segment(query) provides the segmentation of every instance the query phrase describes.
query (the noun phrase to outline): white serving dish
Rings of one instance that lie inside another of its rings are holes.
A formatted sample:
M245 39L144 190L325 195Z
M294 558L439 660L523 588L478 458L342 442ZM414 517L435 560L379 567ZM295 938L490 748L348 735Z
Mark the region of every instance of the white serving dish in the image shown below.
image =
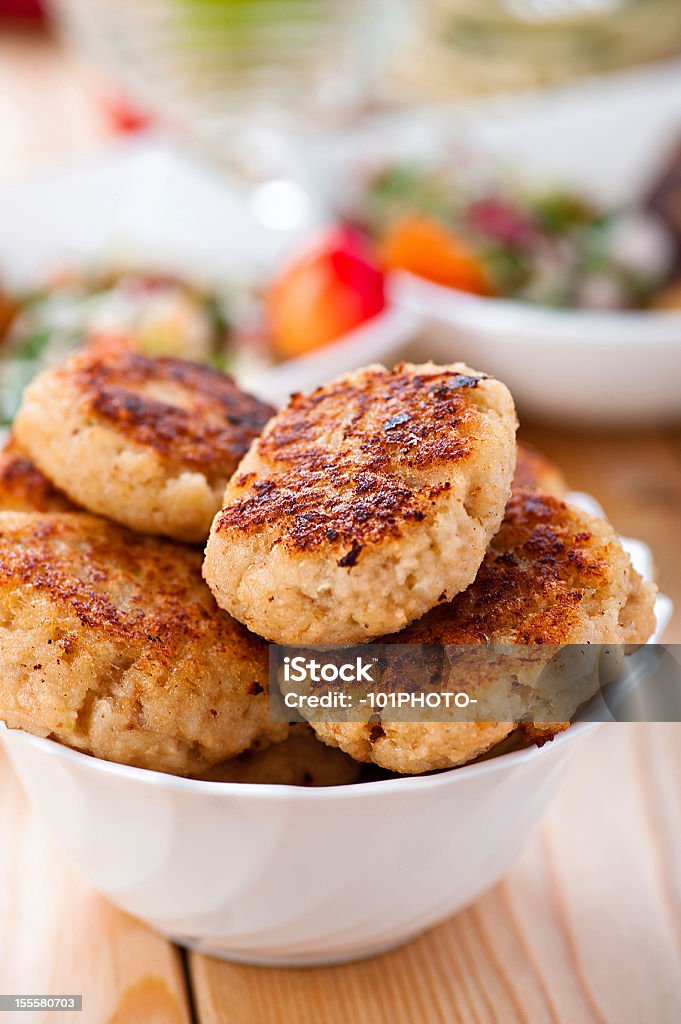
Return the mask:
M224 959L271 965L305 965L337 962L368 956L401 943L465 906L501 878L536 825L572 757L594 724L579 722L548 744L439 774L324 789L192 781L94 759L50 741L0 727L1 740L33 804L45 818L60 848L109 899L178 942ZM644 544L625 542L638 569L648 577L652 571L650 551ZM661 597L657 605L657 641L672 612L669 600ZM597 512L598 506L586 496L574 495L579 504Z
M502 101L481 101L375 121L317 154L317 187L320 198L332 205L341 195L350 201L358 176L389 158L432 161L455 145L459 151L488 154L490 166L506 167L520 180L540 186L570 184L606 203L624 203L641 194L681 135L681 62L676 62ZM428 354L443 361L462 359L501 378L511 390L521 414L564 423L633 426L681 419L681 311L601 312L544 309L522 302L475 297L407 274L395 274L390 292L399 307L422 316L428 325Z
M578 724L552 743L437 775L323 789L191 781L99 761L48 741L0 727L0 736L30 799L40 811L64 853L82 870L85 877L114 903L176 941L210 955L236 961L282 966L325 964L370 956L403 942L471 902L504 874L539 820L570 759L592 726Z
M501 379L510 389L521 416L564 425L631 428L681 420L681 312L593 312L544 309L509 300L479 298L402 273L393 275L391 291L394 300L412 313L420 312L428 324L425 334L432 358L444 362L462 360Z
M318 206L293 182L274 183L274 191L241 187L218 173L212 166L179 153L170 144L150 138L119 146L90 160L0 185L0 283L19 288L38 286L51 274L67 268L105 266L119 261L235 285L266 279L290 249L322 220ZM320 351L249 374L246 383L261 396L280 403L293 390L312 388L335 375L372 361L389 361L418 328L419 318L406 310L389 309Z

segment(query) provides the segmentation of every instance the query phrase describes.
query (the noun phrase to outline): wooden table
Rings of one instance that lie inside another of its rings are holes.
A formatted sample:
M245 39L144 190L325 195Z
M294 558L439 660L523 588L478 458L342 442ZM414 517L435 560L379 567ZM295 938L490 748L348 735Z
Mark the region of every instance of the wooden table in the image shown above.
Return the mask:
M5 760L0 758L0 979L0 992L84 992L84 1014L20 1014L18 1024L275 1024L491 1024L587 1024L677 1024L681 1017L681 725L621 725L603 726L587 744L536 834L504 881L472 907L403 948L366 963L316 970L272 970L229 965L179 950L99 897L55 851L40 821L32 813ZM681 431L658 431L630 436L575 433L526 426L524 436L561 464L571 485L596 495L619 531L647 540L655 553L661 586L681 611ZM0 165L4 174L43 164L47 158L87 151L103 132L101 119L78 88L78 70L44 41L0 35ZM666 639L681 643L681 615L677 612Z

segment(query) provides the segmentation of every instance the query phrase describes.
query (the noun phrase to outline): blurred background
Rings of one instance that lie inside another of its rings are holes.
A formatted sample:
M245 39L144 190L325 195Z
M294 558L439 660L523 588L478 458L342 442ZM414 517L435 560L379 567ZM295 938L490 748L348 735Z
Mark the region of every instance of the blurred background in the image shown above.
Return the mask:
M480 92L532 86L675 55L681 39L678 6L671 0L364 0L148 0L108 4L103 0L56 0L52 11L67 33L154 107L196 113L200 131L240 111L237 95L265 109L276 100L281 111L293 100L298 119L357 113L368 106L460 96Z
M303 133L334 131L371 112L487 94L502 94L671 58L681 51L681 13L677 0L118 0L0 0L3 79L32 78L37 101L41 88L65 101L59 125L43 125L33 141L37 157L55 147L60 128L66 146L81 145L75 119L83 136L105 130L97 116L103 114L107 128L134 130L154 119L209 147L213 154L232 161L240 157L239 143L250 130L250 142L274 128Z
M407 336L419 334L424 352L437 358L461 357L504 376L524 414L559 422L626 426L677 421L681 412L675 376L681 372L681 7L673 0L198 0L0 0L0 177L27 181L27 172L70 164L73 176L5 194L5 250L0 242L1 417L10 420L17 391L41 362L51 361L94 330L120 327L137 334L145 349L213 360L281 400L292 380L307 386L368 357L394 357ZM100 163L87 171L79 158L97 154ZM113 204L115 178L128 199ZM608 373L611 386L605 396L598 379Z

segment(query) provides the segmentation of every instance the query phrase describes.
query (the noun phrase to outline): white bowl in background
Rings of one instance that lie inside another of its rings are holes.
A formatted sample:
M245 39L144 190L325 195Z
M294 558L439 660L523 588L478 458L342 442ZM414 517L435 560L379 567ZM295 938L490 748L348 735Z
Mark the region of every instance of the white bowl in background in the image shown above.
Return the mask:
M439 774L320 789L282 786L193 781L98 760L50 741L0 726L0 738L33 804L44 817L60 848L111 901L181 944L221 958L260 964L296 966L338 962L368 956L403 942L472 902L502 877L540 819L569 762L595 723L582 721L541 748L526 749ZM650 550L638 541L623 540L636 568L648 578L653 570ZM658 641L671 615L671 602L660 596L656 605L657 629L650 642ZM575 494L573 500L591 512L600 511L592 498Z
M318 149L312 183L318 202L337 208L353 207L362 177L392 159L431 163L472 153L475 167L483 155L491 168L507 169L518 181L539 187L557 185L573 187L608 205L624 204L643 195L681 135L681 62L677 61L502 100L481 100L376 118L354 133ZM557 310L518 301L477 297L400 272L393 277L391 295L399 307L422 316L427 326L428 355L445 362L461 359L502 379L510 389L521 413L556 422L630 426L681 419L681 311L599 311Z
M117 263L165 271L239 288L267 279L296 244L324 220L320 210L301 187L289 181L248 188L228 179L209 164L176 151L172 145L152 137L119 146L92 159L0 185L0 284L19 289L40 286L50 275L61 270L110 266ZM319 351L249 374L247 382L259 395L283 403L290 391L313 388L331 377L373 361L389 361L418 330L419 318L407 311L389 308Z
M647 311L602 312L547 309L511 300L481 298L402 273L391 274L390 293L396 304L408 312L420 314L425 322L424 335L431 358L444 362L462 360L499 378L510 388L520 415L567 425L619 426L623 428L681 420L681 312Z

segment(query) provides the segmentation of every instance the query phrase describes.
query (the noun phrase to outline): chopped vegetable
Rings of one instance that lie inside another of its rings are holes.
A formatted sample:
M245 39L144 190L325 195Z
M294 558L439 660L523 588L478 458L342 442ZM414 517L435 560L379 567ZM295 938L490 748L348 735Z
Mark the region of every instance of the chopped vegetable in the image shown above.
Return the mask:
M436 282L465 291L485 295L490 294L491 290L486 274L480 261L471 247L454 233L426 216L413 216L399 221L388 229L381 242L380 251L384 267L388 270L403 269Z
M18 308L16 303L7 293L0 289L0 344L4 341L13 320L17 312Z
M387 269L402 268L427 279L463 291L514 298L545 305L569 308L636 308L648 305L670 277L675 261L671 233L662 219L645 209L608 210L569 190L556 189L527 193L507 181L489 177L489 168L480 166L474 174L465 160L451 159L438 165L395 164L385 168L369 182L362 200L350 213L377 239Z
M280 359L292 358L322 347L382 311L385 305L384 280L370 247L359 233L349 228L338 228L326 235L319 244L305 252L286 267L271 286L267 298L267 315L273 350Z
M676 280L656 296L652 307L661 310L681 310L681 280Z

